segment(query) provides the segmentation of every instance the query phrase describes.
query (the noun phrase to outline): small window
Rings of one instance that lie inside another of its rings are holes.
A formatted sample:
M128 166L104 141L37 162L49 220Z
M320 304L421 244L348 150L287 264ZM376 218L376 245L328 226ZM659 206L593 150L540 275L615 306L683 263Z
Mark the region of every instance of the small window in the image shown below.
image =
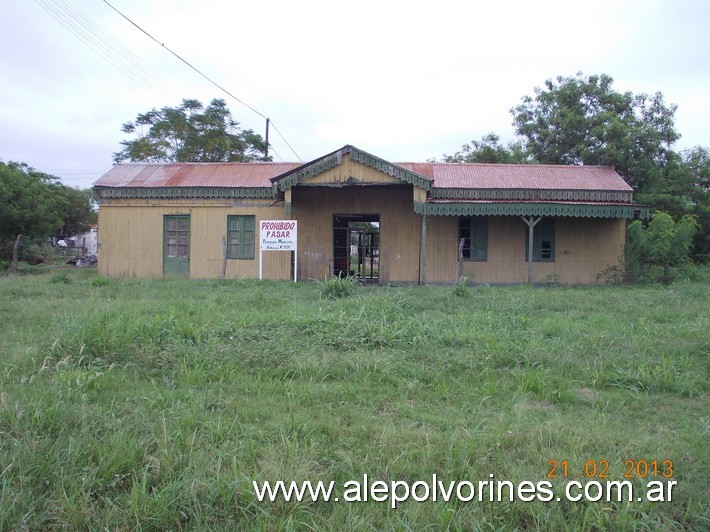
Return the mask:
M229 215L227 223L227 236L228 258L233 259L254 259L255 255L255 216L243 215Z
M478 261L487 261L488 241L488 217L472 217L470 218L459 218L459 242L463 239L462 258L465 260Z
M543 218L540 222L535 225L533 231L533 262L555 262L555 222L554 218ZM529 236L529 228L525 224L525 261L528 262Z

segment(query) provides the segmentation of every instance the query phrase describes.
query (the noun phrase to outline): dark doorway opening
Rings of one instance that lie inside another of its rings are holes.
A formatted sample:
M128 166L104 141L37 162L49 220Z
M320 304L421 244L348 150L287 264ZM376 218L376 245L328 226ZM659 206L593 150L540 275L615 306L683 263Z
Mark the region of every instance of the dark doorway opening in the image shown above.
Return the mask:
M334 215L333 222L333 235L334 249L333 272L335 276L343 277L350 276L356 277L365 283L378 283L380 275L380 230L379 215Z

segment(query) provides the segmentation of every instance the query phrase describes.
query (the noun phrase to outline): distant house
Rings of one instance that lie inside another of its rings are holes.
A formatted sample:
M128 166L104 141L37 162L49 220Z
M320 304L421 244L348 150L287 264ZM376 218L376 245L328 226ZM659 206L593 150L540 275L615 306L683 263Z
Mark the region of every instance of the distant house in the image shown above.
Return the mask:
M97 224L92 224L87 232L69 238L69 247L81 249L83 253L90 253L95 254L97 253L98 239L98 229Z
M551 277L563 283L588 284L596 282L596 274L623 258L627 219L648 216L648 209L632 202L632 190L612 168L586 166L419 163L392 163L349 145L307 163L219 163L117 164L93 185L99 197L99 271L105 275L123 277L259 278L259 229L261 220L297 220L298 244L294 265L291 252L265 252L261 266L263 278L290 279L296 267L298 280L323 279L331 275L356 275L367 281L382 284L454 283L462 276L480 283L511 283L540 282Z

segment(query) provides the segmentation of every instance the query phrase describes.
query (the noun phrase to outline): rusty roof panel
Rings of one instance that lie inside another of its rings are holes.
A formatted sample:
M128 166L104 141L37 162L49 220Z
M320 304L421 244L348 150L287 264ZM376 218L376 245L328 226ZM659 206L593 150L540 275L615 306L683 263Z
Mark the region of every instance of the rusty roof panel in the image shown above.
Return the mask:
M271 187L271 178L297 167L303 163L276 163L260 162L258 163L169 163L165 164L149 163L136 163L116 165L93 184L97 187L157 188L164 187L219 187L230 188L241 187L248 188Z
M632 191L631 187L610 167L574 165L534 165L454 163L397 163L402 167L434 179L434 188L517 189L579 190L614 191Z
M450 163L395 163L402 168L433 180L433 189L519 189L617 191L632 192L631 188L611 167L588 166L532 165ZM259 162L255 163L136 163L116 165L95 183L96 187L158 188L163 187L218 187L231 188L238 187L251 188L272 187L271 179L300 167L303 163L280 163Z

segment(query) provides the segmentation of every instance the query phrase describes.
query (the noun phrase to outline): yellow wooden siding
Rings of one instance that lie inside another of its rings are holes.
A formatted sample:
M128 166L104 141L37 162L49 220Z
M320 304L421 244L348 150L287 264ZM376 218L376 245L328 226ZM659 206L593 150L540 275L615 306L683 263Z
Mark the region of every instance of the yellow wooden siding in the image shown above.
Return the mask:
M416 186L414 186L413 189L413 198L414 202L419 203L425 203L427 198L427 194L426 190Z
M419 277L421 233L421 217L413 212L412 199L417 197L417 187L396 183L365 187L353 186L334 187L298 186L291 189L293 213L286 216L282 202L273 207L271 200L193 200L121 199L103 200L99 212L99 271L107 276L148 278L163 276L163 216L171 214L189 214L191 218L190 235L190 277L195 278L216 278L220 276L223 262L222 238L226 235L227 215L255 215L255 258L251 260L227 259L226 278L258 278L258 228L260 219L292 219L299 220L299 280L322 279L330 274L333 257L333 214L378 215L380 222L380 283L416 282ZM626 220L620 219L571 218L556 218L555 262L533 262L533 282L541 282L554 271L564 284L588 284L597 282L596 275L609 266L621 264L625 240ZM463 261L463 275L473 282L488 283L523 283L527 281L527 264L525 260L525 225L519 217L501 216L488 218L488 261ZM426 281L432 283L452 283L458 279L458 218L453 216L427 216L427 254ZM290 252L266 252L264 256L263 274L266 279L288 279L292 277ZM352 166L381 173L354 162Z
M345 183L352 179L359 183L390 183L397 184L403 182L399 179L389 175L381 171L365 165L361 163L351 160L349 154L345 154L342 159L342 163L335 167L308 179L303 182L310 185L331 184L340 184Z
M345 214L379 215L380 223L380 283L416 282L418 278L421 235L420 216L414 213L412 207L412 185L394 185L390 186L333 188L325 187L293 187L293 216L299 222L299 279L322 279L329 275L333 256L333 214Z
M590 284L598 282L596 275L609 266L623 266L623 261L626 232L626 219L564 218L558 218L558 222L564 219L564 223L558 223L556 235L556 258L557 270L563 283L576 284Z
M597 282L596 275L610 265L619 265L624 251L626 220L620 219L569 218L556 218L555 253L555 262L533 262L533 282L542 282L555 272L563 284L592 284ZM488 261L463 261L463 274L469 281L484 283L527 283L528 264L525 260L525 235L526 227L519 217L501 217L488 218ZM458 217L439 217L429 216L427 220L427 282L438 283L448 283L456 281L459 273L458 252Z
M255 215L255 258L251 260L227 259L226 278L258 278L258 256L259 221L263 219L285 219L282 205L271 207L269 202L244 200L236 202L201 200L191 201L161 200L122 200L102 203L99 212L99 271L106 276L148 278L163 277L163 216L173 214L190 214L190 278L220 278L223 262L222 238L226 236L227 215ZM289 252L264 252L263 278L276 279L288 279L291 275L291 257Z

